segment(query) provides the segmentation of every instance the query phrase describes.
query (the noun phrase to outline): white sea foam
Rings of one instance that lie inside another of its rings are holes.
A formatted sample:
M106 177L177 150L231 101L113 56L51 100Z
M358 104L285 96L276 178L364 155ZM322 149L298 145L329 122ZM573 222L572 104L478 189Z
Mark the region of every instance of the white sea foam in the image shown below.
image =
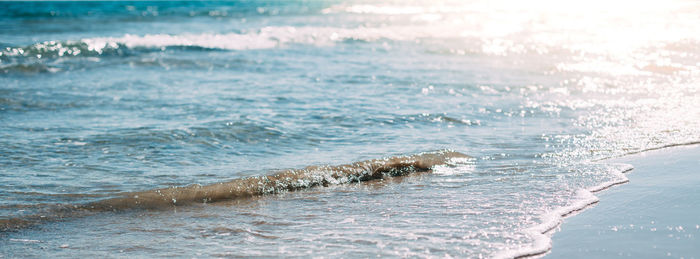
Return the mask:
M121 37L111 37L91 38L80 40L91 48L97 50L118 44L122 44L130 48L139 47L195 46L197 47L233 50L266 49L280 47L291 44L331 45L336 42L347 40L375 41L382 38L392 40L405 40L413 38L407 32L409 28L353 28L313 27L301 27L284 26L280 27L264 27L254 32L221 34L194 34L172 35L164 34L132 35L128 34Z
M541 216L541 223L526 229L522 231L534 239L530 245L502 251L496 254L493 258L521 258L542 255L551 250L552 246L551 236L554 230L562 224L564 218L575 214L600 201L594 194L616 185L625 183L629 181L625 174L633 169L633 166L628 164L611 164L612 168L610 173L612 174L614 179L586 189L580 189L576 192L575 201L566 206L557 208Z
M306 44L320 46L330 46L336 43L346 41L362 41L371 42L383 40L392 41L414 41L427 38L434 39L475 39L479 43L470 48L488 54L504 55L503 53L513 53L524 52L526 47L509 40L488 40L489 38L509 33L511 31L486 31L476 30L472 27L457 23L447 22L449 23L434 23L406 25L390 25L370 27L361 26L349 28L343 27L323 27L305 26L301 27L287 26L269 26L243 33L209 34L185 34L173 35L167 34L125 35L121 37L102 37L82 39L80 42L87 44L90 50L99 51L105 48L121 45L132 48L137 47L154 47L185 46L231 50L265 49L283 47L292 44ZM430 20L435 17L424 17L420 19ZM486 38L483 42L477 37Z
M77 184L95 192L148 190L164 184L214 181L251 176L246 173L230 175L239 168L283 168L355 158L368 152L375 154L408 152L423 146L466 148L483 158L456 166L436 166L431 176L409 179L383 189L362 190L383 184L333 186L321 191L349 188L352 194L317 195L303 192L271 198L248 212L295 221L294 227L261 228L289 242L251 241L259 247L221 239L171 240L203 225L199 214L187 221L179 214L170 221L155 217L101 227L91 219L66 230L89 244L91 235L117 239L122 235L99 231L132 229L132 224L151 227L161 223L172 248L199 241L187 252L269 254L308 256L307 251L351 257L359 250L397 257L489 257L502 250L500 258L544 254L551 248L551 235L564 218L598 201L594 193L626 181L618 172L588 162L697 140L700 114L698 88L698 7L670 3L593 1L579 4L537 0L520 3L491 1L449 2L441 0L337 5L307 16L250 16L244 30L228 19L183 19L184 27L165 30L158 26L141 29L78 31L64 35L98 35L90 38L57 38L50 27L31 36L46 42L22 41L0 51L0 73L67 71L54 77L70 79L43 87L35 84L38 77L3 77L9 86L0 102L0 109L10 109L7 127L3 145L8 171L19 173L4 188L13 191L51 179L40 191L57 192ZM325 170L295 181L283 182L295 188L322 183L330 185L355 182ZM233 222L251 230L257 228L227 208L214 217L228 227ZM38 197L58 198L41 194L17 194L18 199L0 202L0 213L5 203L34 204ZM156 247L150 235L127 240ZM199 48L237 52L210 60L213 53ZM168 205L188 203L186 196L161 200ZM365 228L338 228L348 217ZM256 181L261 194L274 193L276 189ZM334 250L329 247L339 243L358 245ZM176 228L166 222L193 222ZM191 29L207 25L211 34ZM335 238L352 237L360 242L347 242ZM289 200L296 195L308 195L305 199ZM244 52L253 49L276 49L269 51ZM15 241L17 252L25 248Z

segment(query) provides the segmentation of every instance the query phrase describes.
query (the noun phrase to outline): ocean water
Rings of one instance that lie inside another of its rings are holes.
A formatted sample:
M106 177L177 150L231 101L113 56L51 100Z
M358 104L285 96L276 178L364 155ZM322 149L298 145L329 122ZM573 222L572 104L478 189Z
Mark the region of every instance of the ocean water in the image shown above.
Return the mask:
M545 254L552 245L549 237L562 218L598 201L594 193L627 180L623 174L634 165L605 163L605 159L647 150L700 142L700 4L692 1L589 1L577 3L557 1L288 1L166 2L0 2L0 257L234 257L238 256L293 257L513 257Z

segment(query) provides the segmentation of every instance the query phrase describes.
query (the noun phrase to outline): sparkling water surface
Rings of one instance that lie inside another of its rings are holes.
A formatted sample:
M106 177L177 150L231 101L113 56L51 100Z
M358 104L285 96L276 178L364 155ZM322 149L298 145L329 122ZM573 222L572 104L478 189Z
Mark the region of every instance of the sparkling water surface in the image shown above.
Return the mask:
M157 210L97 213L0 233L0 257L159 256L216 257L224 256L421 257L505 257L547 251L549 239L532 231L552 223L551 213L592 200L584 191L625 179L619 173L630 166L604 163L603 159L660 147L700 141L700 69L700 5L693 1L643 2L638 1L569 3L554 1L504 2L482 1L242 1L218 2L1 2L0 7L0 220L52 212L45 208L98 201L129 192L195 184L203 185L312 165L329 165L444 149L455 150L475 158L462 163L437 167L431 172L365 183L330 186L253 198Z

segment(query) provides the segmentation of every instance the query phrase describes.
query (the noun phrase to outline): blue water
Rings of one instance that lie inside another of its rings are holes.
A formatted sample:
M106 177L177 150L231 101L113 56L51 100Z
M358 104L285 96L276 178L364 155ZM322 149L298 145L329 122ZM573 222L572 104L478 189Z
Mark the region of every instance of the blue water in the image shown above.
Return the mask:
M70 257L111 255L148 257L172 255L193 256L270 255L347 257L390 256L489 257L547 250L531 227L547 225L552 211L582 202L581 190L624 180L618 173L630 166L596 162L603 159L663 146L700 141L698 78L700 62L698 4L690 2L647 4L620 3L621 7L610 11L605 3L568 5L554 2L513 3L438 1L268 1L188 2L1 2L0 7L0 220L55 213L46 207L83 204L116 197L122 193L195 184L205 185L312 165L333 165L371 159L449 149L475 157L466 163L435 168L433 173L365 184L344 185L161 211L99 213L0 233L0 255L11 257L61 255Z

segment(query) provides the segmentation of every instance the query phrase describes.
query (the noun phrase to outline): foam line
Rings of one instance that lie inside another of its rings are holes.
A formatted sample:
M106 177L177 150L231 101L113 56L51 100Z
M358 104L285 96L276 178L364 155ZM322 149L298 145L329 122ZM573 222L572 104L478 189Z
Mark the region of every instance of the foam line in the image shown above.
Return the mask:
M495 255L494 258L524 258L542 255L550 251L552 247L551 232L562 224L563 219L573 215L599 202L599 199L593 194L607 189L613 186L629 182L625 174L633 170L633 166L626 164L622 164L626 167L615 173L616 180L609 181L593 187L578 190L576 194L577 200L572 204L564 207L558 208L542 216L542 223L524 230L524 232L533 238L534 242L529 246L503 251Z

